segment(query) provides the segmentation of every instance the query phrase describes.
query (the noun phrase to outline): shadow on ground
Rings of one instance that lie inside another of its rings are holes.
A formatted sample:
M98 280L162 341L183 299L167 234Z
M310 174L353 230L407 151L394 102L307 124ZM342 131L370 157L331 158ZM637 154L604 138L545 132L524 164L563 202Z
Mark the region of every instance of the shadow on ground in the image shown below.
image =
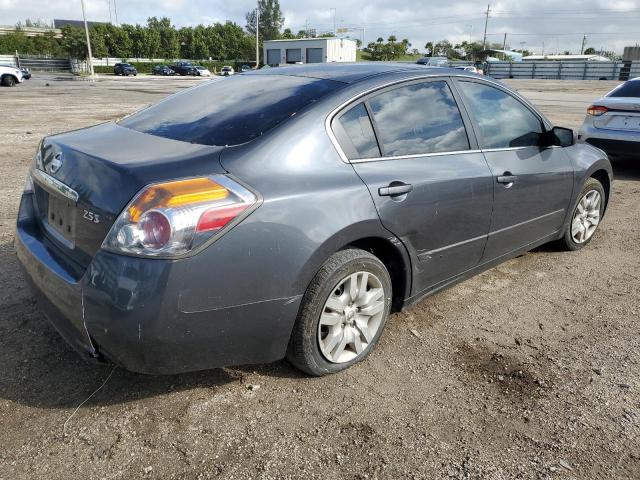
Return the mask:
M614 180L640 180L640 157L636 159L613 160L612 164L614 172Z

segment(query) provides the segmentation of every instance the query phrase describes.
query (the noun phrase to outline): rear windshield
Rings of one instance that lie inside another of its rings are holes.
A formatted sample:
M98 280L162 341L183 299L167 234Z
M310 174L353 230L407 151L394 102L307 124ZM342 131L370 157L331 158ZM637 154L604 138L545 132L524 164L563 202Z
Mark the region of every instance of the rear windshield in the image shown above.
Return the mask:
M258 137L284 120L294 115L304 107L316 101L328 93L340 88L344 84L336 81L280 75L242 75L234 77L221 78L176 94L157 104L134 114L120 121L120 125L141 132L181 141L199 144L221 146L241 144Z
M607 95L609 97L633 97L640 98L640 80L634 80L632 81L628 81L620 85Z

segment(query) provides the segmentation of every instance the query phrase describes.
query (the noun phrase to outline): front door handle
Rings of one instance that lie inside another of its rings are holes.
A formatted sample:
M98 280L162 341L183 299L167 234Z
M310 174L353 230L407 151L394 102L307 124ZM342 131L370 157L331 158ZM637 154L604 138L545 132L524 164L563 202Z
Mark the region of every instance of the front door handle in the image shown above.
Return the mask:
M412 191L414 187L410 184L406 184L401 182L393 182L388 186L379 188L378 192L380 196L397 196L404 195Z
M517 178L517 176L511 174L511 172L506 172L502 175L497 177L497 182L509 186L515 182Z

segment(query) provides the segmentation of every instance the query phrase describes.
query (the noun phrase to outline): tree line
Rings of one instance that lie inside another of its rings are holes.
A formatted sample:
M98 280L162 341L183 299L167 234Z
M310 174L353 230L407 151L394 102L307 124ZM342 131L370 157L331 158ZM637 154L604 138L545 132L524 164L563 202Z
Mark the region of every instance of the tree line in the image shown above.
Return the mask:
M104 57L127 58L158 58L171 59L180 58L205 59L210 57L216 59L243 59L252 58L255 54L255 38L251 37L240 25L232 22L220 23L204 26L176 28L168 18L150 17L145 25L131 25L93 24L89 31L93 57ZM31 37L25 35L21 28L17 28L15 32L0 37L0 53L11 54L17 51L22 54L42 55L54 57L66 56L76 58L85 59L87 55L85 32L82 28L67 25L62 28L62 38L55 38L53 31L43 35Z
M89 30L93 57L137 58L190 59L252 59L255 55L255 41L256 11L252 10L246 14L246 27L230 21L208 25L178 28L174 26L169 18L150 17L145 25L115 25L107 23L93 23ZM62 37L57 39L53 31L37 36L27 36L24 31L24 27L51 27L40 20L27 20L24 24L19 21L14 32L0 37L0 54L11 54L15 53L56 57L70 57L84 59L88 56L84 29L73 26L65 26L61 29ZM291 38L292 32L288 29L281 33L284 20L278 0L259 0L258 7L260 14L259 26L260 46L264 40L274 39L282 37Z

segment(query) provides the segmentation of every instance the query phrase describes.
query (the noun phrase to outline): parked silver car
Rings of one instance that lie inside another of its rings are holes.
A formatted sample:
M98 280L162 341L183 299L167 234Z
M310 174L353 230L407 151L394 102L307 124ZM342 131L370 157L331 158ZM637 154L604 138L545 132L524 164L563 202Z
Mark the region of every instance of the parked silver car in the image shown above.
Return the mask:
M611 159L640 157L640 78L635 78L620 85L603 97L597 100L588 108L586 117L583 124L578 133L578 141L591 144L605 151Z

